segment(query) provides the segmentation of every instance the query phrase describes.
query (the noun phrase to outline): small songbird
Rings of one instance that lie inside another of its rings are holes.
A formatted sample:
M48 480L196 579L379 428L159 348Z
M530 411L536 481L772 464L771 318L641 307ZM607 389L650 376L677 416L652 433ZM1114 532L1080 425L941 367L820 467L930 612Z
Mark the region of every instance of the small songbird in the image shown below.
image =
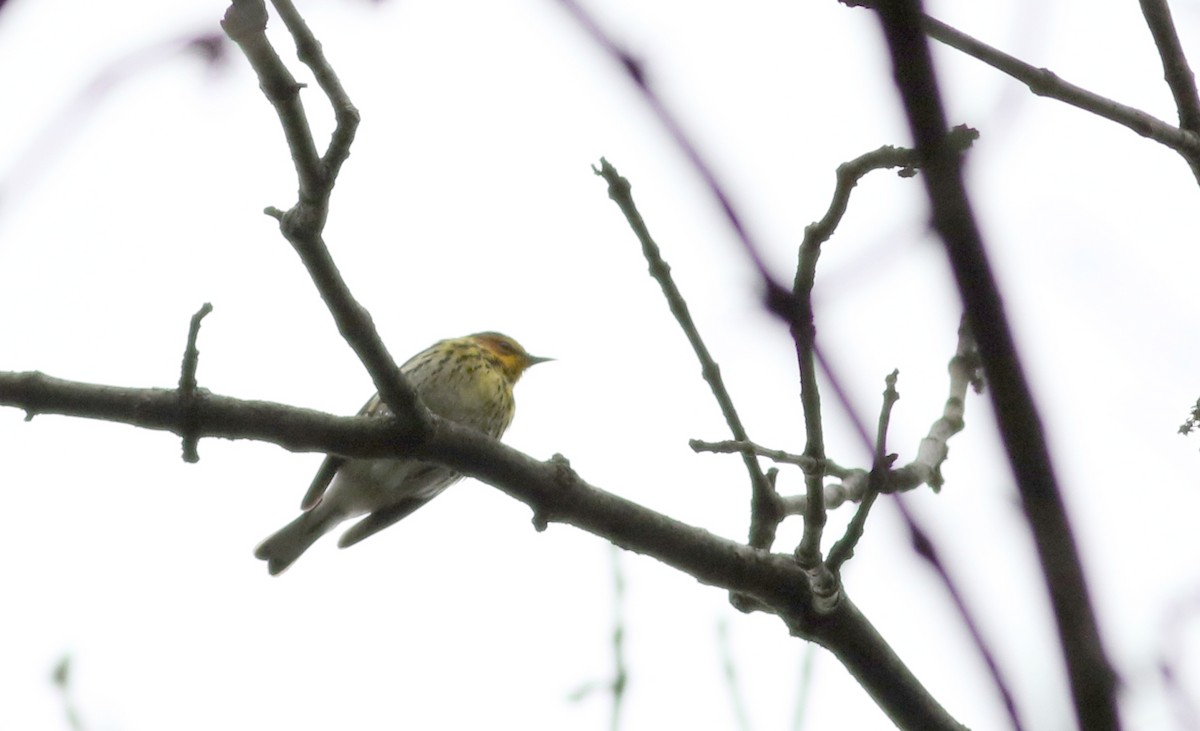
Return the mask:
M286 570L312 543L347 519L367 515L340 536L338 547L348 547L408 516L463 476L447 467L412 459L348 459L331 455L322 463L301 503L302 514L258 545L254 556L267 562L272 576ZM530 366L552 359L529 355L514 339L496 332L483 332L456 339L442 340L408 360L400 369L425 405L435 414L498 438L506 431L514 415L513 386ZM361 410L360 415L385 416L391 412L375 394Z

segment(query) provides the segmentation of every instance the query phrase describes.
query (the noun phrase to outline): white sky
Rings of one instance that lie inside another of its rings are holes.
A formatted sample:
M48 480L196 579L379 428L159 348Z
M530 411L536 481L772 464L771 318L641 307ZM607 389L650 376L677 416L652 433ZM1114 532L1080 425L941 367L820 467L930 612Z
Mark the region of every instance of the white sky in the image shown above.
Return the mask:
M48 674L63 653L74 657L76 704L91 729L331 728L608 728L607 696L571 703L570 693L611 673L612 578L607 543L567 526L533 532L528 509L487 486L465 481L398 526L344 553L324 539L287 574L271 579L251 549L292 516L319 458L252 443L201 442L199 465L183 464L176 437L121 426L0 411L4 530L0 532L0 730L66 727ZM300 3L364 119L352 155L338 182L326 237L343 273L400 360L439 338L498 328L558 362L532 370L518 388L519 414L505 441L541 459L559 451L590 482L731 538L744 539L749 491L737 457L691 454L688 438L725 438L722 419L628 229L590 167L603 154L628 178L756 441L799 452L803 443L794 361L785 331L757 308L754 280L711 202L622 78L550 2ZM207 300L215 306L201 333L200 384L218 393L353 413L371 383L337 333L298 261L261 209L292 204L296 185L277 121L238 51L216 69L182 54L144 64L49 138L44 131L104 68L165 40L216 29L222 2L12 0L0 15L0 368L132 386L173 386L190 316ZM1193 298L1198 259L1196 182L1177 156L1115 125L1030 94L978 63L941 48L938 56L953 118L983 132L969 163L973 193L1046 422L1111 653L1123 677L1130 727L1165 728L1172 719L1153 668L1165 648L1184 657L1182 680L1200 697L1200 622L1167 639L1166 613L1200 589L1195 516L1200 507L1200 442L1173 433L1200 391ZM788 278L804 226L824 214L836 165L875 147L907 142L872 16L825 2L660 2L605 2L605 24L636 53L731 188L780 276ZM865 417L873 420L886 372L901 369L890 445L906 462L942 407L958 309L936 241L927 235L920 183L876 172L856 189L849 214L820 261L817 323L822 344ZM623 729L730 728L735 722L715 637L724 618L755 730L790 728L805 648L773 617L737 615L718 592L644 557L625 555L630 683ZM1050 617L984 399L971 399L967 431L953 439L944 492L912 495L992 641L1032 730L1071 726ZM937 2L933 14L1093 90L1173 120L1172 103L1136 3ZM941 588L907 546L892 505L882 500L847 575L848 592L938 699L972 729L1003 728L1001 710ZM818 651L807 728L889 728L888 722L831 656ZM829 455L864 465L865 454L827 395ZM1174 3L1185 45L1200 64L1200 5ZM318 131L328 132L329 112L314 88L303 97ZM296 73L303 75L274 19L271 32ZM794 545L799 525L785 524L778 550ZM784 470L782 490L799 491L800 474Z

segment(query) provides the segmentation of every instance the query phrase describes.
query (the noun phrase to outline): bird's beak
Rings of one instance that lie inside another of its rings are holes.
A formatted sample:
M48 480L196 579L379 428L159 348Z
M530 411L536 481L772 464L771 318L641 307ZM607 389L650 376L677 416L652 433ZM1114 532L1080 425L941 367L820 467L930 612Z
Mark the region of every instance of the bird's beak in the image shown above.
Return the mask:
M555 360L554 358L528 355L526 357L527 364L526 367L541 363Z

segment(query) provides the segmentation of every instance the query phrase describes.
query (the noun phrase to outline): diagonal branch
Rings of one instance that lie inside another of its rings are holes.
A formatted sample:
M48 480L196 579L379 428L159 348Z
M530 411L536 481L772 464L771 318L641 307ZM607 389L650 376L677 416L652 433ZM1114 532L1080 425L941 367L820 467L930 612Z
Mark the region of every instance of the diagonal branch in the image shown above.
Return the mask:
M894 370L885 379L884 399L877 430L873 464L866 493L862 500L858 509L849 523L843 536L831 548L828 555L827 564L830 571L839 576L841 567L853 554L857 543L863 535L866 521L871 508L880 493L880 487L884 482L891 464L895 459L895 455L889 455L886 450L886 439L892 410L899 397L895 387L898 377L898 370Z
M1200 94L1198 94L1194 75L1187 61L1166 0L1140 0L1143 15L1155 42L1163 66L1165 79L1173 95L1178 111L1181 129L1200 134Z
M652 276L659 284L671 310L692 347L701 366L703 377L708 384L735 439L740 442L748 442L748 436L722 378L719 367L709 352L700 335L685 300L672 278L669 266L661 254L632 198L631 186L606 159L601 158L601 167L593 171L605 179L609 186L609 197L619 206L640 242ZM782 517L779 496L764 475L754 454L743 450L742 457L751 481L752 494L749 544L756 548L769 549L774 541L776 528Z
M312 71L319 86L329 100L335 114L336 125L325 154L321 160L326 178L331 185L349 154L359 121L359 113L342 86L341 82L324 56L322 47L290 0L271 0L274 6L295 42L298 58Z
M813 609L806 575L790 556L757 550L684 523L588 484L560 456L541 462L472 429L432 415L433 428L426 440L399 440L394 423L377 419L337 416L272 403L248 401L197 392L192 423L185 419L175 390L122 388L65 381L36 373L0 373L0 404L25 410L31 419L36 414L63 414L180 433L192 427L198 436L267 441L293 451L313 451L359 458L404 456L431 460L477 478L532 506L537 517L576 526L626 549L650 556L707 584L746 595L782 619L794 635L815 641L835 654L890 718L901 728L958 731L962 728L919 682L847 596L830 612L818 613Z
M222 28L242 49L258 77L262 90L278 114L299 179L299 201L287 213L270 207L266 212L279 220L281 231L300 257L336 323L339 332L358 355L384 401L400 423L414 435L424 434L430 427L428 413L381 340L370 314L354 299L337 268L322 237L335 175L348 154L359 117L320 51L320 47L287 0L276 1L296 41L303 60L312 67L321 87L330 96L338 123L325 158L319 157L299 94L301 88L266 38L267 12L262 0L234 0L222 22Z
M915 150L885 146L839 166L833 199L828 210L821 220L809 225L799 248L797 268L793 284L792 295L797 314L790 323L800 373L802 405L806 431L805 458L818 466L826 459L823 435L823 420L817 376L817 363L825 364L816 345L816 330L812 302L812 292L822 245L830 238L846 211L851 191L862 177L872 170L903 166L913 170L923 162ZM834 591L836 584L832 575L820 566L822 532L827 521L822 469L805 472L804 528L801 540L795 551L798 562L813 571L816 591ZM973 129L963 126L955 129L947 144L960 151L965 150L978 135ZM845 404L847 400L830 372L837 397Z
M922 30L924 18L919 0L893 0L879 5L878 11L891 59L894 77L916 145L926 163L924 176L934 224L943 241L965 306L968 323L978 345L1003 440L1032 533L1057 622L1079 725L1091 731L1120 729L1116 698L1116 676L1105 654L1078 551L1051 460L1041 421L1019 358L1003 304L963 182L959 157L944 144L948 129L929 48Z
M1108 98L1066 81L1048 69L1036 67L989 45L947 24L923 14L921 18L921 27L929 37L964 53L1024 83L1034 94L1054 99L1112 121L1177 152L1186 160L1200 182L1200 128L1188 124L1196 120L1184 118L1184 106L1179 107L1183 128L1174 126L1139 109ZM887 4L877 0L838 0L848 6L880 10ZM1179 81L1184 77L1176 69L1166 69L1178 105L1180 101L1179 92L1170 80L1174 75ZM1164 68L1168 63L1168 56L1164 55ZM1183 59L1181 52L1172 58Z

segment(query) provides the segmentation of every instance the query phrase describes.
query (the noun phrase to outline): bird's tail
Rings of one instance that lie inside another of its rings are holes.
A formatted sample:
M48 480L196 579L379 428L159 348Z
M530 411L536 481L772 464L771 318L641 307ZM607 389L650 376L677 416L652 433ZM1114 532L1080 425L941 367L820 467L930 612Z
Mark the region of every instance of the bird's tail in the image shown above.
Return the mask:
M270 575L277 575L285 570L317 540L332 529L343 520L344 516L327 509L325 504L320 504L302 513L294 520L264 540L255 550L256 558L267 561Z

